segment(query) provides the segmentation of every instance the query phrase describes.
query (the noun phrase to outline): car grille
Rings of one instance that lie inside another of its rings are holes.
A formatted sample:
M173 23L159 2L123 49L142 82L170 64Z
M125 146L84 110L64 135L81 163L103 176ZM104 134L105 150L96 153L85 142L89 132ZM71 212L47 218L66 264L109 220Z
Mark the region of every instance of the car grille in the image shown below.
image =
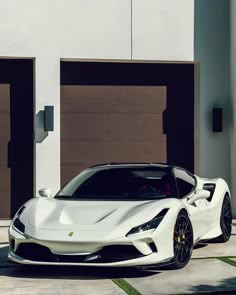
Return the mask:
M25 259L33 261L47 262L82 263L108 263L128 260L143 257L143 254L138 251L134 246L130 245L118 245L104 246L101 250L91 254L85 255L60 255L52 253L49 248L35 243L21 243L15 253L19 256Z

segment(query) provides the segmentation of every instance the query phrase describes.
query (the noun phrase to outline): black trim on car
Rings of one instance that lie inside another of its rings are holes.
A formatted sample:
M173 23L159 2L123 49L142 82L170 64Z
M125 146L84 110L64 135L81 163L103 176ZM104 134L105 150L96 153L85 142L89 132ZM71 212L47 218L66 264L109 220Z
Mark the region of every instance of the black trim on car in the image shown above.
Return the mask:
M197 185L197 180L196 176L187 170L181 167L176 166L172 166L171 171L172 172L175 183L176 191L179 199L181 199L185 198L189 195L193 193L196 189ZM185 172L195 180L195 184L192 190L186 195L182 197L180 196L179 191L179 190L176 177L174 171L174 169L178 169L181 170Z
M122 261L144 257L144 256L137 248L132 245L112 245L103 247L102 249L96 252L90 254L82 255L62 255L52 253L48 247L39 244L33 243L21 243L15 252L15 254L26 260L42 262L47 262L70 263L109 263Z
M215 183L206 183L203 185L203 189L206 190L208 190L210 193L209 199L208 197L207 199L210 203L212 199L215 191L216 185Z

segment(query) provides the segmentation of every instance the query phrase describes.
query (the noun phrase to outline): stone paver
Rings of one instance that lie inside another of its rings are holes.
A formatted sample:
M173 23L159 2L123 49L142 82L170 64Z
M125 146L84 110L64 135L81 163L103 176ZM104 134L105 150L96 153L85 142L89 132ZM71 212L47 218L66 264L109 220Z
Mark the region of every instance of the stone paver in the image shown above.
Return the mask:
M236 226L232 226L232 234L235 234L236 236ZM236 224L236 223L235 222L235 224Z
M195 248L193 252L192 258L206 257L231 256L236 256L236 235L232 235L230 239L227 243L213 243L198 245L199 248Z
M29 267L12 267L10 268L0 268L0 289L1 295L35 295L33 294L42 295L90 295L123 295L126 293L110 280L110 279L98 277L91 275L84 275L81 269L79 271L75 268L71 267L72 268L39 267L35 268Z
M191 294L203 292L222 292L223 295L225 291L236 291L236 268L217 259L207 259L205 260L191 260L187 267L177 271L176 270L150 274L151 275L142 277L142 279L138 278L126 278L126 280L140 292L145 295L166 294Z
M8 227L0 227L0 245L3 243L8 243Z
M10 225L11 221L12 220L0 220L0 227L8 227Z

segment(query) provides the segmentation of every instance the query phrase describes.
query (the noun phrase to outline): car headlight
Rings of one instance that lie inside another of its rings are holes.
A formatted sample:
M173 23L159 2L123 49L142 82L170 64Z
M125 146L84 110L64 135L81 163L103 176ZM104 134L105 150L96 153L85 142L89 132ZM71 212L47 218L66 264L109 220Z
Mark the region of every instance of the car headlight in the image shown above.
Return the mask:
M23 211L24 211L25 207L26 206L22 206L18 211L16 214L16 215L13 222L13 227L18 231L21 233L24 233L25 231L25 225L21 222L20 218L19 218Z
M135 234L141 233L149 230L156 229L161 222L164 217L168 211L170 209L163 209L160 213L151 220L148 222L142 224L138 226L133 228L128 232L126 236L131 236Z
M24 233L25 231L25 226L20 220L17 216L13 223L13 227L21 233Z

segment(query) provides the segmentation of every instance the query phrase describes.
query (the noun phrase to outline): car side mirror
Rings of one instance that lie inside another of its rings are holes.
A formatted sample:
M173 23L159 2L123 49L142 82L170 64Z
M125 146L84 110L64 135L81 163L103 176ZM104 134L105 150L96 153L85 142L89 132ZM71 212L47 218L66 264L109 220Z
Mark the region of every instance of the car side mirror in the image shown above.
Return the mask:
M41 189L38 191L40 196L43 197L51 198L52 196L52 192L50 188L44 188L42 189Z
M197 189L199 190L196 190L193 196L189 199L187 203L188 205L192 205L194 203L198 200L202 199L206 199L210 197L210 192L207 190L201 189Z

